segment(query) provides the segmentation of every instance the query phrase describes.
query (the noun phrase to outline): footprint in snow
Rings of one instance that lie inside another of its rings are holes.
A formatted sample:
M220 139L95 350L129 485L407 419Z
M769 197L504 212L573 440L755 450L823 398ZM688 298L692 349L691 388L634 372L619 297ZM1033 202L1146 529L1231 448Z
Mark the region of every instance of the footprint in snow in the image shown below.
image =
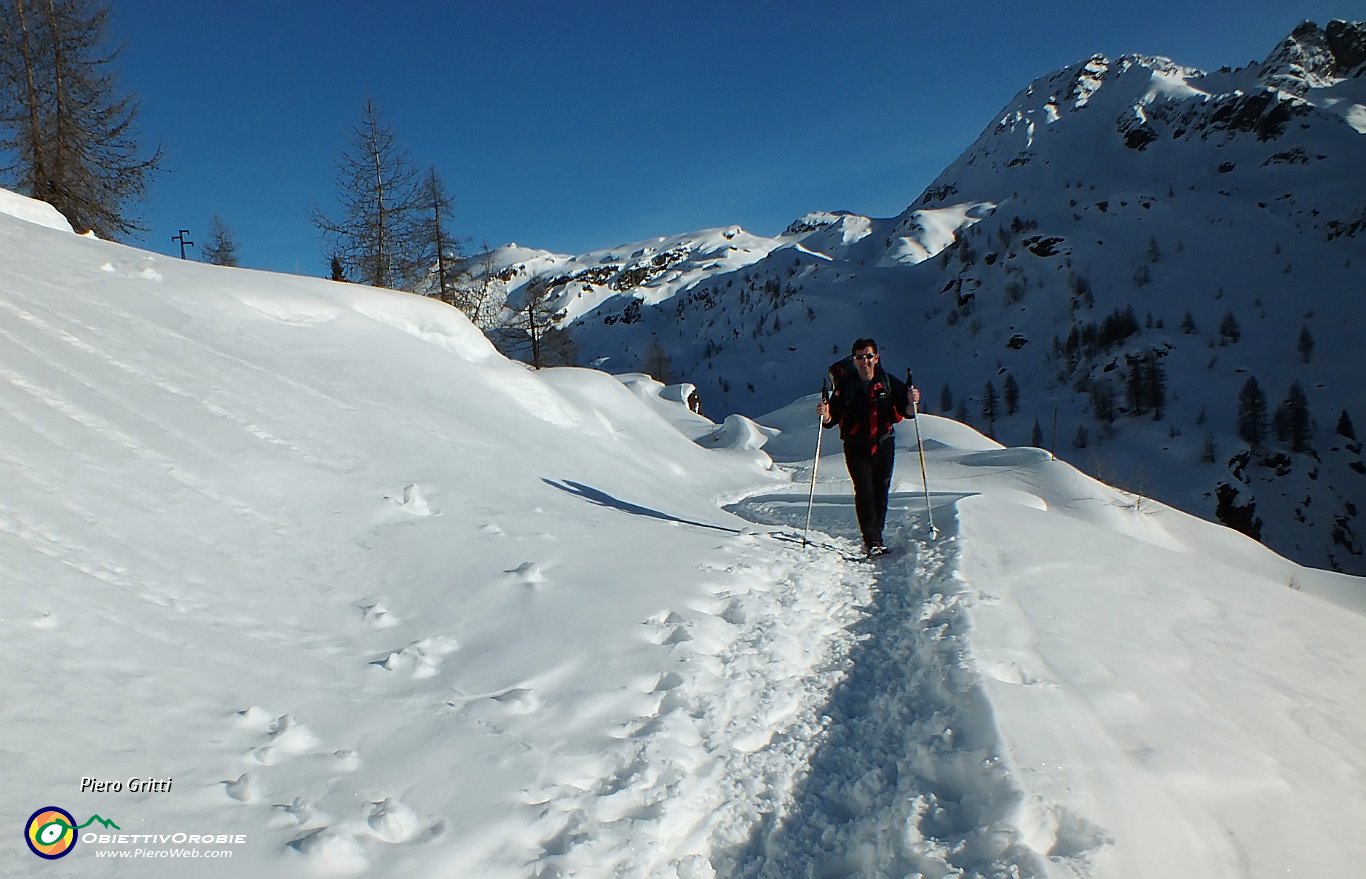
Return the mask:
M1037 686L1051 688L1057 686L1057 682L1035 674L1019 663L1012 661L985 661L980 664L983 671L990 677L1002 683L1032 687Z
M273 714L265 709L255 706L250 706L236 712L236 725L241 728L263 733L268 731L274 718Z
M529 586L535 586L546 582L546 578L539 564L533 561L527 561L513 569L503 572L511 575L524 585Z
M268 730L272 746L294 753L301 753L315 747L319 742L318 738L305 726L297 722L291 715L286 714L278 717Z
M669 691L681 686L684 682L683 678L675 672L666 672L660 676L651 693L660 693Z
M258 762L264 765L272 765L279 762L283 755L299 754L307 752L319 744L319 739L305 726L295 720L291 715L285 714L277 717L269 723L264 731L268 737L268 742L252 751L251 756Z
M259 801L261 794L260 785L256 774L248 770L236 779L223 781L227 796L240 802L249 803Z
M359 842L349 833L339 832L328 827L320 827L306 832L286 843L287 847L299 853L306 861L311 872L324 875L355 875L367 871L370 865Z
M399 506L403 510L415 516L422 517L432 516L435 512L431 507L419 486L415 484L409 484L402 489L401 498L387 498Z
M398 799L386 798L381 801L371 803L368 808L367 823L374 835L383 841L396 844L429 839L444 832L446 822L436 819L424 818Z
M385 656L371 661L370 665L390 671L405 672L415 679L429 678L436 675L442 666L445 657L459 649L459 642L442 635L420 640L400 650L391 652Z
M385 629L397 626L400 622L384 605L379 598L364 598L353 602L353 606L357 607L361 614L363 621L375 629Z
M348 749L340 749L333 752L332 756L335 762L335 766L338 771L345 772L353 772L360 768L362 761L359 755L356 751Z
M269 823L276 827L295 827L307 824L314 819L316 812L313 802L302 797L296 797L290 804L276 804L272 808L274 814Z
M675 646L693 640L693 635L688 631L686 627L680 625L672 630L661 643L664 646Z
M538 709L542 703L529 688L514 688L490 697L494 701L517 713L529 713Z
M743 602L737 598L730 601L729 603L718 615L722 620L735 626L742 626L747 622L748 616Z
M649 634L649 638L652 642L661 646L675 646L693 640L693 636L689 630L689 625L686 619L675 611L670 611L662 616L658 615L651 617L644 621L645 625L649 626L654 630Z

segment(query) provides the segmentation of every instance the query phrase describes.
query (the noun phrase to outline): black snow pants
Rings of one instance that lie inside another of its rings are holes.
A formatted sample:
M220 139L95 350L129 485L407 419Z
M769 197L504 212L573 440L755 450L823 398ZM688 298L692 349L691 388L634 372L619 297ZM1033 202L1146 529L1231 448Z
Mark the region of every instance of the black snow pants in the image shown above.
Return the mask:
M847 467L852 481L857 518L865 547L882 545L882 535L885 522L894 463L894 443L890 436L878 445L874 454L870 454L865 443L848 442L843 445Z

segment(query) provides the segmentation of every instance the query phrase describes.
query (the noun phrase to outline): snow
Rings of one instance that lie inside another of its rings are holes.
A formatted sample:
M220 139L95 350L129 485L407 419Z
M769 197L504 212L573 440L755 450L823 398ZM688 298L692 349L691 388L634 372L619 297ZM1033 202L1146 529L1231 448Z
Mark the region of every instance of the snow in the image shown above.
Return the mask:
M47 203L23 197L8 190L0 189L0 213L12 217L49 228L69 232L73 231L69 223L56 209Z
M662 369L694 384L710 419L772 410L817 389L820 377L854 338L875 336L889 362L914 368L933 411L958 417L1009 443L1038 442L1092 475L1212 520L1236 522L1276 551L1305 564L1365 575L1366 460L1359 439L1338 431L1366 411L1359 338L1366 316L1360 268L1366 257L1366 141L1358 107L1366 106L1366 77L1345 78L1317 88L1287 72L1272 79L1257 65L1205 73L1164 58L1126 54L1112 61L1098 56L1039 78L1016 95L975 142L896 218L870 218L840 211L809 211L775 239L749 239L728 262L710 258L717 230L642 242L576 258L615 278L628 261L678 260L670 270L641 281L577 292L558 270L526 270L576 301L565 324L582 362L617 372ZM1305 443L1276 430L1249 444L1238 394L1255 377L1274 414L1298 384L1313 434ZM1139 331L1092 351L1074 343L1131 308ZM1167 384L1159 412L1130 393L1147 364L1158 364ZM998 395L1007 376L1021 389L1014 411L984 415L987 383ZM1231 318L1240 332L1221 331Z
M1352 104L1344 114L1344 118L1348 125L1359 133L1366 134L1366 106L1359 104Z
M947 877L1348 876L1366 860L1366 583L1298 566L1224 529L1100 483L1038 449L1004 447L949 419L920 417L937 540L930 540L912 425L900 425L889 541L899 551L874 565L860 559L839 441L823 437L808 547L801 546L816 440L813 396L713 424L685 408L691 387L582 369L532 370L503 358L454 310L427 300L364 287L182 262L71 234L40 207L7 193L0 197L0 561L6 576L0 655L5 666L1 824L16 829L45 804L118 822L108 835L240 834L229 863L156 854L195 845L83 841L55 867L12 841L0 849L0 875L102 876L668 877L919 876ZM169 792L131 792L130 777L174 780ZM123 791L81 792L84 777L123 782Z

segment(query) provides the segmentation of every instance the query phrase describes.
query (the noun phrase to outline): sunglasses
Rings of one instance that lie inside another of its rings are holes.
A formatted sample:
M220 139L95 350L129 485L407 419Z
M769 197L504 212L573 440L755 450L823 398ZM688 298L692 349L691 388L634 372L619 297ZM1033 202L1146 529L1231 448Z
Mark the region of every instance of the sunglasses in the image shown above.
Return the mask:
M877 359L877 354L867 354L857 355L853 358L856 360L865 361L871 361Z

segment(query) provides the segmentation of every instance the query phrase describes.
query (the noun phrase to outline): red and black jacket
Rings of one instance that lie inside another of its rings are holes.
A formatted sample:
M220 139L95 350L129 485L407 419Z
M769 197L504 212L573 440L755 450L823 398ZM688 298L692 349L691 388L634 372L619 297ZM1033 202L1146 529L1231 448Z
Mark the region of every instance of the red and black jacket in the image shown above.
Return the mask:
M830 372L831 395L829 401L829 427L837 423L847 451L875 455L884 442L892 436L894 424L911 415L910 394L906 384L888 375L879 363L870 382L863 383L852 360L847 358L831 366Z

